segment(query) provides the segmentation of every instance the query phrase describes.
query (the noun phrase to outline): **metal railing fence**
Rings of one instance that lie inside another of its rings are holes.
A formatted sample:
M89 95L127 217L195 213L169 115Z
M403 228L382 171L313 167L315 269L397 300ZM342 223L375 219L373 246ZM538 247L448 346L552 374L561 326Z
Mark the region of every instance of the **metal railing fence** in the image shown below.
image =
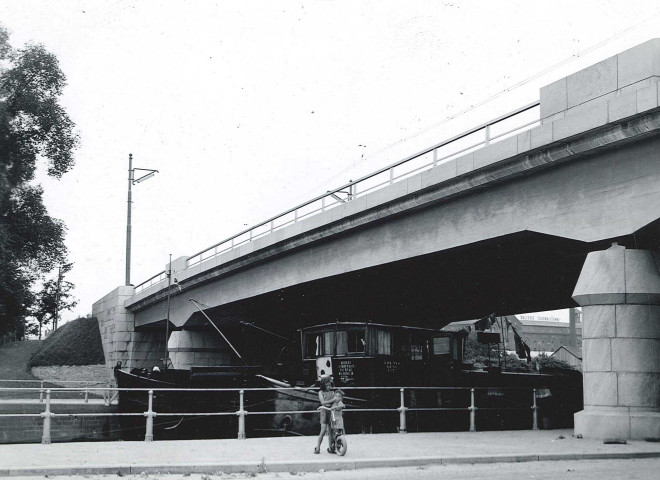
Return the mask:
M7 343L13 343L17 341L17 337L16 332L11 331L13 332L7 332L0 337L0 345L3 345Z
M84 403L89 403L90 395L101 397L106 405L110 405L117 397L117 392L112 393L115 389L110 382L89 381L75 380L32 380L28 379L22 380L8 380L0 379L0 404L3 400L12 399L22 400L25 396L20 394L23 390L34 394L35 400L38 393L38 399L40 403L44 403L44 396L47 390L54 392L66 392L79 394ZM2 387L8 384L39 384L39 388L29 387ZM55 385L82 385L79 387L60 387ZM99 387L98 384L107 383L107 386Z
M291 387L253 388L194 388L184 389L162 388L132 388L98 387L85 388L67 387L47 388L44 393L42 388L21 387L15 388L0 387L0 393L22 391L38 394L42 400L45 392L45 411L37 414L13 413L1 413L0 419L12 417L43 417L43 425L42 444L51 443L51 420L55 417L145 417L145 441L154 441L154 417L203 417L234 416L238 417L237 439L246 439L246 415L315 414L318 410L287 410L247 411L245 407L245 394L251 392L264 392L293 391L317 394L319 388ZM349 413L364 413L369 412L398 413L399 417L398 433L407 433L407 412L469 412L469 432L476 432L476 416L478 411L531 411L532 430L538 430L537 389L528 387L342 387L344 391L355 390L390 391L394 393L398 390L400 400L398 405L387 408L346 408L342 411ZM85 392L85 403L89 392L100 392L104 399L115 398L120 391L133 392L145 392L148 396L146 412L74 413L54 413L51 409L51 396L57 392ZM239 395L238 410L211 412L154 412L154 392L233 392ZM405 392L424 390L443 391L470 391L470 405L466 407L419 407L406 405ZM527 405L516 407L491 407L477 406L475 391L495 392L500 396L503 391L528 390L531 395L531 406Z
M325 211L425 170L433 168L440 164L512 136L538 125L540 121L539 102L534 102L503 115L407 157L388 166L338 187L255 225L190 256L187 261L187 268L219 255L306 218ZM135 293L165 281L167 277L166 271L162 271L136 286Z

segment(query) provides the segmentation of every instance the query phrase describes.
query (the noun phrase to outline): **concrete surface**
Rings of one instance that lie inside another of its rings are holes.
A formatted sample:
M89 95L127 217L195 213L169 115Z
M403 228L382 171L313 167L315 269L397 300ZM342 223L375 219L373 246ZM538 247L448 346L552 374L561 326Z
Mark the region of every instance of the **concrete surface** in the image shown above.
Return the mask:
M647 458L660 458L660 442L630 441L626 444L605 444L599 440L580 439L572 436L572 430L544 430L540 431L470 432L363 435L348 436L348 452L343 458L325 452L325 442L321 454L314 455L315 437L264 438L241 440L206 440L155 442L119 442L39 444L0 445L0 476L44 475L166 473L261 472L303 472L391 467L575 460Z

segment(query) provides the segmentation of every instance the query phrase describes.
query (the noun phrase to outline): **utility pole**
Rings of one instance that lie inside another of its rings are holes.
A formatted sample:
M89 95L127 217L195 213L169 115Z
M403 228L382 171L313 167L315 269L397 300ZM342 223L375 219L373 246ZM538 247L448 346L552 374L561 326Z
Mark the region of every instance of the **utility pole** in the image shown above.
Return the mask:
M132 154L129 154L128 183L127 215L126 244L126 269L125 284L126 286L131 285L130 280L131 248L131 217L132 195L132 185L139 183L150 178L159 172L153 169L133 168L132 165ZM139 178L135 179L135 171L148 172L143 174Z
M126 244L126 262L125 281L125 285L130 285L130 274L131 252L131 215L132 193L131 189L133 181L132 154L129 154L128 183L127 217Z

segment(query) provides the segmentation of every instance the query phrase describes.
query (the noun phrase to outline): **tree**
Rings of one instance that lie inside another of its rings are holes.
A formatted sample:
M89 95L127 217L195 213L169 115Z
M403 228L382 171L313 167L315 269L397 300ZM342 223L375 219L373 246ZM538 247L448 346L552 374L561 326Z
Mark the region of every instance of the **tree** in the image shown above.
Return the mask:
M50 217L43 203L41 186L32 184L39 161L45 162L48 176L59 178L74 166L73 153L79 141L73 123L58 102L67 79L59 68L57 58L41 45L28 45L21 49L11 48L7 31L0 26L0 67L0 94L0 305L4 306L4 315L0 316L0 334L9 331L19 331L25 317L39 300L33 291L34 286L56 267L67 263L67 250L64 243L65 227L62 221Z
M31 334L38 334L40 340L42 337L42 327L51 324L55 330L58 326L59 315L61 311L68 310L72 310L78 303L73 297L71 293L74 287L73 283L64 280L64 276L71 270L73 264L69 263L64 265L58 269L57 277L46 280L43 284L41 290L36 293L34 304L30 311L31 320L26 329L26 333Z
M481 344L475 339L469 336L466 339L464 350L464 362L473 364L476 368L482 368L488 365L488 360L490 357L490 365L495 366L502 366L504 371L517 372L549 372L555 370L574 370L574 368L568 363L545 354L541 354L532 359L532 363L528 363L525 359L521 359L516 355L507 353L505 362L498 355L498 349L497 345L491 345Z

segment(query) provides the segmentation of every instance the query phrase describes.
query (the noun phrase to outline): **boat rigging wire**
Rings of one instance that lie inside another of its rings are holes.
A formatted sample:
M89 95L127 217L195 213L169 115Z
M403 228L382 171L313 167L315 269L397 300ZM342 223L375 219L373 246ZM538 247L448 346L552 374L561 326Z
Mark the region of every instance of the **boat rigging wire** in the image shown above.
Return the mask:
M219 328L210 318L203 310L195 299L191 298L188 300L196 306L196 307L221 336L238 357L240 359L247 365L247 363L223 333Z

